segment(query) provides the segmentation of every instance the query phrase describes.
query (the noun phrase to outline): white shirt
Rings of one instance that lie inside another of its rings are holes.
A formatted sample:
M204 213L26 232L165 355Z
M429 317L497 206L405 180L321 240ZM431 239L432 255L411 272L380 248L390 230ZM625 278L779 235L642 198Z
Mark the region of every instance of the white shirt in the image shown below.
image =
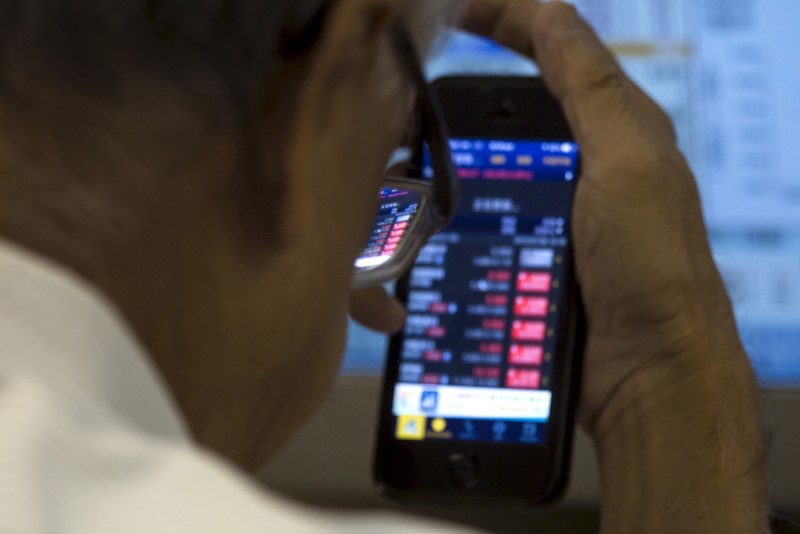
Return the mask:
M193 445L184 422L141 346L108 301L73 275L12 245L0 241L0 533L207 533L272 532L276 533L339 532L343 533L452 532L451 528L386 516L354 517L329 514L296 505L264 490L208 451Z

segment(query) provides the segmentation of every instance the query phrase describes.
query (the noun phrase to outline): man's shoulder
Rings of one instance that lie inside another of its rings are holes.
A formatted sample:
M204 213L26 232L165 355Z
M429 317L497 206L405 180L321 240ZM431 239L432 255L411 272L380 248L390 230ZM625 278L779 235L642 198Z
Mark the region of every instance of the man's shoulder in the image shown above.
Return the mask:
M106 408L78 398L69 398L32 379L22 376L0 376L0 479L4 480L0 504L0 531L41 531L46 523L56 525L62 532L149 532L170 531L213 532L230 531L230 527L252 530L255 524L280 524L285 516L290 531L294 530L292 514L282 509L280 502L269 498L220 460L186 442L147 434Z
M29 377L0 375L0 507L0 532L41 532L55 525L58 532L193 532L269 532L292 533L346 532L350 533L447 532L448 529L386 516L348 517L333 515L297 505L269 492L214 455L186 441L147 433L107 407L82 398L70 398Z

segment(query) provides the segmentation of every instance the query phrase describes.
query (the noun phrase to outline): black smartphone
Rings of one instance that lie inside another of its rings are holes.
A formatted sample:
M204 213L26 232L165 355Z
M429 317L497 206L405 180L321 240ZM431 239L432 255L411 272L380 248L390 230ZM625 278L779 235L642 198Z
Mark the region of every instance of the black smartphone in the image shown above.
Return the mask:
M409 309L404 331L391 340L382 398L374 473L379 492L397 500L492 505L535 505L559 498L567 484L584 340L584 317L573 267L570 221L575 188L579 173L579 152L559 105L539 78L450 77L433 83L450 130L452 155L462 184L461 200L453 224L426 244L411 271L398 284L397 294Z

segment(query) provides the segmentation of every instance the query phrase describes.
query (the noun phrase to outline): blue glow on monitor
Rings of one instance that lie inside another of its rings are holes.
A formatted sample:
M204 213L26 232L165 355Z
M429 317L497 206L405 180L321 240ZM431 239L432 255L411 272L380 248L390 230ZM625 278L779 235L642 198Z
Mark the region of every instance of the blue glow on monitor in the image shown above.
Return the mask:
M698 179L715 256L734 302L740 330L762 384L768 387L800 387L800 167L795 163L800 136L800 71L795 65L800 49L796 28L800 26L800 3L795 0L772 0L633 2L620 3L609 0L574 0L576 4L620 58L625 69L674 119L680 144ZM535 64L490 42L455 32L429 64L430 78L454 74L510 74L529 75L537 73ZM343 368L344 374L377 374L383 369L386 339L357 329L353 332Z

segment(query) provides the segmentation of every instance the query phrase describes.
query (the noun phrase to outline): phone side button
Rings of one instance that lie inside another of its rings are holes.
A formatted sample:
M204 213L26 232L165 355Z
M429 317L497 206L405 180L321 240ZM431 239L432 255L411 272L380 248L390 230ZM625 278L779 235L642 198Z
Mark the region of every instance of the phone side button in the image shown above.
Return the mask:
M448 459L450 471L453 477L457 483L465 488L473 488L478 485L480 478L480 465L477 456L473 454L467 454L453 453Z

